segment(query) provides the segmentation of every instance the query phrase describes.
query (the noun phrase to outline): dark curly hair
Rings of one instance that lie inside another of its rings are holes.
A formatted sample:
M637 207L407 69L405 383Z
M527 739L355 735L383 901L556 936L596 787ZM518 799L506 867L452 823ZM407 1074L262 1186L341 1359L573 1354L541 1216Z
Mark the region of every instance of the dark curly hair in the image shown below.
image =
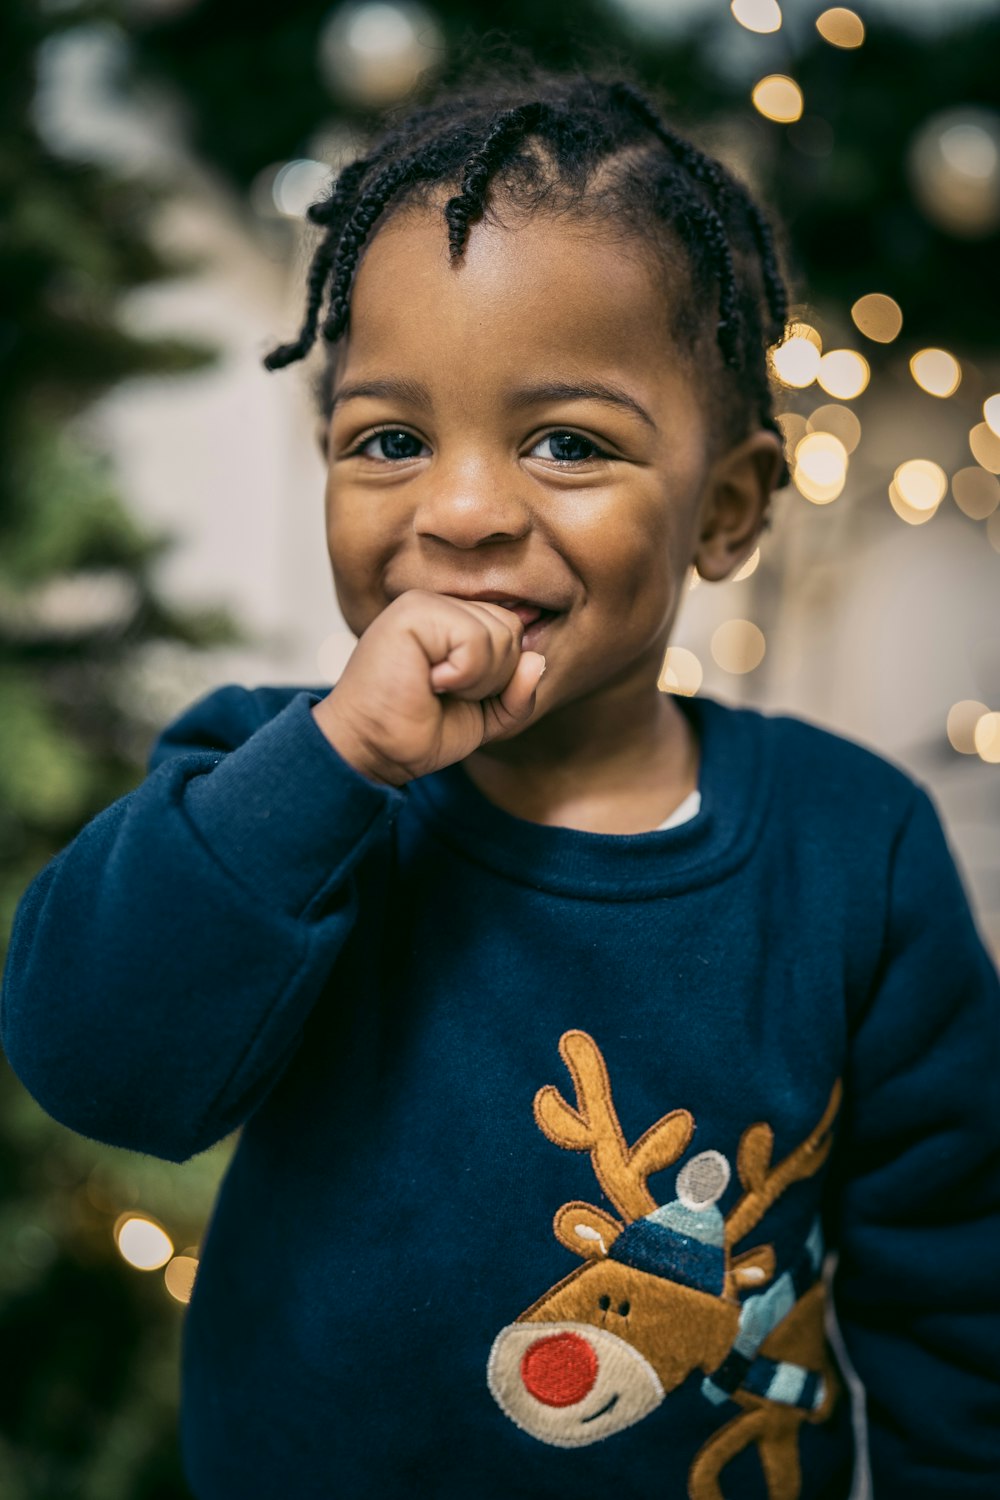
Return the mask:
M327 196L307 209L307 217L325 230L308 271L306 315L298 338L265 356L265 368L276 370L308 355L319 333L333 346L348 326L351 291L361 254L377 222L406 204L425 203L444 187L452 193L443 209L452 261L461 258L472 224L504 204L525 212L541 211L603 224L617 234L651 243L666 274L665 295L677 346L708 361L707 389L718 441L732 446L759 424L781 435L773 409L766 351L783 337L788 301L769 222L742 182L662 119L635 83L586 73L563 74L532 68L491 74L440 89L428 100L385 117L367 155L342 169ZM330 361L318 387L320 406L329 413Z

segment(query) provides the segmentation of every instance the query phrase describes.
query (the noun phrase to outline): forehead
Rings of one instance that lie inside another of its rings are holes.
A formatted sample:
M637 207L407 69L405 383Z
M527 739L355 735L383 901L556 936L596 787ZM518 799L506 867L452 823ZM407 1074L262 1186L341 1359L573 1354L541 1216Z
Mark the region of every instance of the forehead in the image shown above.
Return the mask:
M400 211L375 234L361 261L352 295L349 331L337 354L337 376L375 375L401 367L440 388L450 385L469 396L530 372L569 377L588 375L628 381L644 401L676 400L678 388L691 389L689 361L670 336L672 310L662 268L640 241L604 226L543 215L501 223L481 221L472 226L462 258L454 264L449 258L447 228L439 206L410 206Z

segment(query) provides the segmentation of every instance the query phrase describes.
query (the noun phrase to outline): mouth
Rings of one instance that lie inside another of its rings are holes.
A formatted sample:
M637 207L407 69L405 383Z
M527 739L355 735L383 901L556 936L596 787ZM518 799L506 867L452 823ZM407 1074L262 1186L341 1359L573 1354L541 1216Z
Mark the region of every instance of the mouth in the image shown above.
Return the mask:
M539 609L533 606L517 606L513 611L520 618L524 628L521 644L521 650L542 650L541 643L545 637L549 626L563 612Z
M501 597L496 591L486 590L473 595L451 594L456 598L466 598L474 602L492 603L515 614L521 622L523 629L521 651L540 649L538 643L542 640L549 625L566 611L547 608L532 602L514 597Z
M608 1412L615 1406L619 1398L619 1394L615 1393L607 1403L597 1411L581 1419L581 1424L589 1423L594 1421Z

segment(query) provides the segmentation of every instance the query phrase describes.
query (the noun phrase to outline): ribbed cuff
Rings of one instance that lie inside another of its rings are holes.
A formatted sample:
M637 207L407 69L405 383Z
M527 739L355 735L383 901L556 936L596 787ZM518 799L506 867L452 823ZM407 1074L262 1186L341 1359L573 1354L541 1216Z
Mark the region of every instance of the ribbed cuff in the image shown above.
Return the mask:
M194 777L186 788L184 805L191 822L221 863L242 883L270 905L296 916L317 898L340 883L374 837L386 829L403 799L398 789L373 783L346 762L325 737L310 712L320 695L303 691L241 746L225 755L211 772Z

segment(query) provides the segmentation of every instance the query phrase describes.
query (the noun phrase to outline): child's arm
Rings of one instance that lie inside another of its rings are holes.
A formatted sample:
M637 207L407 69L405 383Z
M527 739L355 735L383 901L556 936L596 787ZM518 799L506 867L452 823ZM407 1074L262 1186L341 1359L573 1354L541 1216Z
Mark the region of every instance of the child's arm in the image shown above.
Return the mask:
M177 1161L202 1151L240 1125L281 1074L355 920L357 865L387 827L402 794L369 781L333 751L310 712L316 697L302 691L267 722L266 694L230 686L208 696L170 727L154 749L147 781L96 817L32 883L17 912L5 974L0 1017L4 1049L21 1081L52 1116L83 1135Z
M32 883L17 912L0 1001L0 1031L8 1058L24 1085L53 1117L83 1135L177 1161L204 1150L244 1122L280 1077L356 919L358 864L400 807L404 782L464 757L487 740L517 731L533 713L542 658L522 650L520 617L501 607L412 589L389 604L365 631L335 690L315 704L304 691L267 722L266 690L221 689L191 709L160 739L146 783L95 818Z
M866 1389L874 1500L906 1494L908 1500L1000 1495L1000 982L977 932L934 806L919 788L895 851L881 968L854 1030L842 1133L835 1166L832 1238L840 1244L834 1291L838 1319L853 1363Z

